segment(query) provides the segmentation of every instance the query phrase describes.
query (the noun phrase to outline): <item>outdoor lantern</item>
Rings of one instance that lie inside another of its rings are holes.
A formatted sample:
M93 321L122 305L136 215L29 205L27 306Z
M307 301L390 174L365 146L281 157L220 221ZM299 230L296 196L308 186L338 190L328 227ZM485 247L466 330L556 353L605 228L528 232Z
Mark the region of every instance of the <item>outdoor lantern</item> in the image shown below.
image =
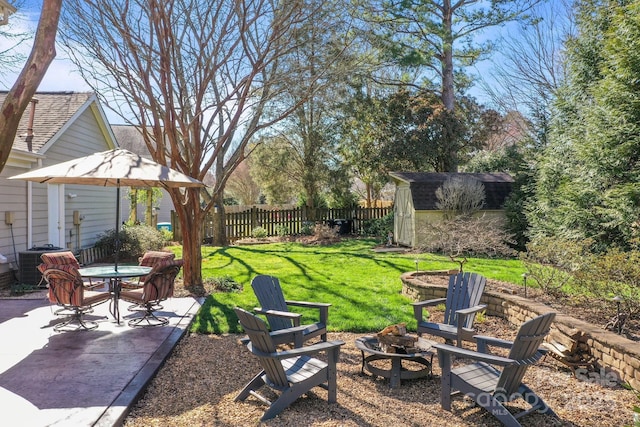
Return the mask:
M418 267L419 261L417 258L415 259L414 260L416 267L416 272L417 274L419 270Z
M16 8L10 4L5 0L0 0L0 25L6 25L8 24L8 20L10 15L15 13L16 12Z
M623 299L621 296L617 295L611 300L616 303L617 307L617 316L618 330L618 334L622 334L622 320L620 317L620 306Z
M523 277L524 293L525 299L527 296L527 273L523 273L522 276Z

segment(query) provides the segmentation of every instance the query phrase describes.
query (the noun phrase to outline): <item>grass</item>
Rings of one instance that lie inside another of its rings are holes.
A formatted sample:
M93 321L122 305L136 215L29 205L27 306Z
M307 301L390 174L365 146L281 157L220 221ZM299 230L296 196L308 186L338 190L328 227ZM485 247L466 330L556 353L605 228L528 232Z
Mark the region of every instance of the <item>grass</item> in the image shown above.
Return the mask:
M355 239L328 246L311 246L295 243L282 243L247 246L221 247L203 247L202 271L204 280L215 277L227 276L243 285L243 291L236 293L214 293L207 298L193 324L192 331L202 333L240 333L233 307L238 306L251 311L258 303L249 284L255 275L268 274L279 278L286 299L331 303L328 330L333 331L366 332L379 330L390 324L406 321L409 330L415 327L410 299L401 295L401 274L416 269L416 258L420 270L450 269L458 266L446 257L426 254L376 253L372 251L376 241ZM488 278L514 283L521 283L524 267L519 260L469 258L463 269L483 274ZM303 323L312 321L316 314L312 311L301 311ZM175 248L178 257L181 248Z

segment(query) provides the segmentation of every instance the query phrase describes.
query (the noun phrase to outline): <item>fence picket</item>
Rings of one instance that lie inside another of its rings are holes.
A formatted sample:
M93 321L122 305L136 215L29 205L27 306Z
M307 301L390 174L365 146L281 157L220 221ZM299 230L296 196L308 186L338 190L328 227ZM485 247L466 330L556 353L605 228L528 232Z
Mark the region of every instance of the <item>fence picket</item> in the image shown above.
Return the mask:
M300 234L306 222L313 221L309 218L316 218L315 222L328 223L332 221L343 220L351 221L352 227L351 231L356 234L361 234L366 221L381 218L394 211L392 206L390 207L382 207L366 208L358 207L351 209L316 209L310 212L307 208L301 207L290 209L263 209L255 207L239 212L225 212L225 217L227 238L231 241L251 236L254 229L259 226L265 229L268 236L274 236L278 234L279 226L285 226L288 230L288 234ZM209 213L203 222L203 236L209 241L213 235L213 213ZM182 240L182 235L176 215L172 210L172 227L175 240Z

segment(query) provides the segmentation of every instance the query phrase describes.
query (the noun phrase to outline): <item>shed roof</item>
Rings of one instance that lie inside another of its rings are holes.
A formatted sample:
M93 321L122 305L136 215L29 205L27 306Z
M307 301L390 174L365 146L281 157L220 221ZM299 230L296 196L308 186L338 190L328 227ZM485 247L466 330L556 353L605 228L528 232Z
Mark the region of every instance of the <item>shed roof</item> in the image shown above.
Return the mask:
M435 173L413 172L391 172L390 175L397 183L398 181L408 183L411 190L412 197L415 210L438 210L437 203L436 190L448 179L457 176L466 176L474 178L483 183L486 197L483 209L488 210L495 210L502 209L505 201L511 191L514 180L508 173Z
M34 96L38 101L35 107L35 112L33 120L33 135L30 148L27 133L29 126L30 112L34 105L29 105L22 115L14 142L13 148L25 151L39 152L44 146L51 139L82 109L94 98L94 94L90 92L37 92ZM0 105L8 95L7 91L0 91Z

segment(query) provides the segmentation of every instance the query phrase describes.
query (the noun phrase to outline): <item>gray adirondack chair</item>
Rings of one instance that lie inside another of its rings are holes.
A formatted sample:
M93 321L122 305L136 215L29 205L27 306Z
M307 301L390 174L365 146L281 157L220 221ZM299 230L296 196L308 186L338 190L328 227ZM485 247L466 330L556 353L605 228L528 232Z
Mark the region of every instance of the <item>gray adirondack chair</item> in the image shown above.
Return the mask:
M540 347L551 326L556 313L546 313L522 324L514 342L488 337L476 336L478 352L444 344L436 344L442 371L441 405L444 410L451 411L451 396L460 392L469 397L499 420L503 425L511 427L521 426L517 419L534 411L558 418L551 408L527 386L522 383L522 379L528 367L537 362L546 352ZM513 415L503 404L519 398L524 399L532 407ZM511 349L507 358L489 354L488 349L489 345ZM452 356L471 359L476 362L451 369ZM503 366L502 372L493 366Z
M424 333L444 337L447 343L456 342L457 346L461 347L462 341L472 341L475 334L473 326L477 312L486 308L486 304L479 304L487 279L479 274L466 272L450 276L446 298L440 298L413 303L414 315L417 321L417 333L420 335ZM435 323L424 320L423 312L426 307L438 305L445 302L444 323Z
M303 346L303 342L320 335L322 341L327 341L327 328L328 310L331 304L301 301L285 300L279 281L276 277L265 275L258 275L252 281L251 285L261 307L253 308L255 312L266 316L270 328L272 332L272 339L278 344L293 342L295 347ZM319 314L318 321L310 324L301 325L301 314L290 312L288 306L294 306L313 309L317 309Z
M276 416L296 400L315 386L319 386L328 390L328 403L335 403L337 399L337 363L339 358L340 346L345 345L343 341L322 342L311 345L284 351L278 351L265 322L253 314L236 306L235 311L241 325L248 335L250 340L247 346L251 353L258 357L263 370L252 379L236 397L234 401L244 401L250 394L270 406L260 420L267 420ZM279 396L273 403L255 391L265 385L279 392ZM326 362L310 356L320 352L326 353Z

